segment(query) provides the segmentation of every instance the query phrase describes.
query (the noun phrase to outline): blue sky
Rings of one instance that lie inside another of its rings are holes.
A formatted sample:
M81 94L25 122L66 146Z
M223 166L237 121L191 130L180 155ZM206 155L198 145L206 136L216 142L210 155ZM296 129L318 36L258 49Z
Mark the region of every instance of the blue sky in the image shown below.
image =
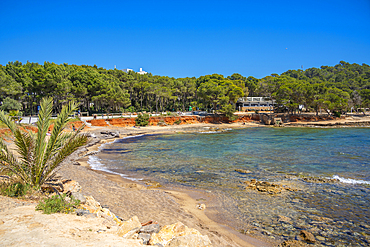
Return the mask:
M176 77L195 77L215 73L227 76L235 73L260 78L275 73L279 74L288 70L338 64L342 60L351 63L370 64L370 0L270 1L220 1L216 0L210 1L74 1L21 1L1 0L0 5L0 64L5 65L10 61L37 62L42 64L46 61L57 63L96 65L108 69L113 69L115 65L119 69L131 68L138 72L140 67L156 75Z

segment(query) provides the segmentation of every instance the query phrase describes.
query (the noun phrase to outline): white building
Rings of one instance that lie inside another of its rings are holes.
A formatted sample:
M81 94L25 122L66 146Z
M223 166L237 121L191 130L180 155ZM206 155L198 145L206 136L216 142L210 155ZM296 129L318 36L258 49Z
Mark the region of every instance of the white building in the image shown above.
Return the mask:
M275 103L275 101L262 97L241 97L243 98L239 98L236 105L237 105L237 107L244 111L244 110L251 109L272 109L272 108Z
M142 70L142 69L141 67L139 72L136 72L141 75L147 74L148 72Z
M124 69L121 71L128 73L130 71L134 71L132 69L126 68L128 69Z

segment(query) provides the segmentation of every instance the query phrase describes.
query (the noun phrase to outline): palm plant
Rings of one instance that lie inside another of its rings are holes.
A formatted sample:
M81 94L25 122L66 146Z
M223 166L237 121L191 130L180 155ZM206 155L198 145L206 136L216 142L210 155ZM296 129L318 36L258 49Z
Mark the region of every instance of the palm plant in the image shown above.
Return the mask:
M14 123L10 117L5 115L4 111L0 111L0 122L3 122L11 131L14 136L14 142L16 146L17 156L10 151L0 137L0 170L10 170L25 183L37 188L54 177L57 170L65 159L80 147L86 144L88 140L87 136L80 133L84 126L82 126L74 132L67 132L63 131L70 120L69 116L77 109L78 105L73 101L63 107L60 113L55 120L53 129L50 136L47 135L51 122L51 117L53 106L53 98L44 98L41 102L40 106L39 119L37 123L38 132L28 131Z

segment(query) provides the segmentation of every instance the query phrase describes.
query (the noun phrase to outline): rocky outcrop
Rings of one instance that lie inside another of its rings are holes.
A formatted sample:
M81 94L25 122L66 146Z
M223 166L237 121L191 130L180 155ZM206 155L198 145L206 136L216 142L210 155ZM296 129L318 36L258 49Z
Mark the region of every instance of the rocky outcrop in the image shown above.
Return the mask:
M178 222L171 225L164 226L158 233L153 233L149 242L150 245L156 245L160 244L163 246L173 246L171 247L180 246L193 246L202 247L211 246L211 242L207 236L203 236L195 229L189 228L182 223Z
M121 237L129 239L130 238L132 238L133 234L135 234L141 227L142 226L137 216L135 216L133 217L127 221L124 221L121 225L117 232L117 235Z
M79 207L81 211L77 211L77 215L91 216L91 214L97 217L106 219L106 225L112 226L117 224L118 228L116 234L124 239L141 240L143 244L148 245L167 246L178 247L182 246L195 247L207 247L212 245L208 237L200 234L200 232L193 228L189 228L180 222L172 225L167 225L161 228L157 222L150 221L146 223L140 223L138 217L134 216L130 219L126 221L122 220L108 209L102 207L100 203L90 196L85 196L86 202Z
M263 181L258 181L254 179L251 179L251 181L246 181L243 183L247 185L247 187L245 188L256 190L260 192L270 194L270 195L279 194L283 192L284 191L297 191L297 189L292 188L275 183Z

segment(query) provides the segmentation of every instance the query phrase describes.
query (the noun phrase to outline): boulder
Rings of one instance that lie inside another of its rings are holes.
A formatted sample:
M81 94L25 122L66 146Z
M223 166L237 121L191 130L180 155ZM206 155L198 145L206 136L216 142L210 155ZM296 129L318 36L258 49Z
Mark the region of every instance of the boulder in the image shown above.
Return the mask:
M191 235L180 236L176 237L170 241L166 247L208 247L212 246L210 239L205 234L204 236L202 235L191 234Z
M81 187L77 181L66 179L67 180L62 180L63 188L63 193L68 193L79 192L81 191Z
M309 232L305 230L301 230L300 235L305 241L309 243L313 243L317 241L316 240L312 233Z
M171 225L167 225L162 228L158 233L153 233L149 242L150 245L154 245L158 243L164 245L162 246L166 246L170 241L176 237L190 235L194 234L195 235L202 235L196 229L190 228L189 228L182 223L181 222L177 222L177 223Z
M132 218L127 221L122 222L121 226L120 227L117 232L117 235L125 238L130 236L133 230L137 231L141 228L141 224L137 216L133 216Z
M159 224L149 224L151 225L142 226L140 229L140 233L149 233L147 234L158 233L160 231L160 227Z
M72 192L72 194L70 194L74 197L73 198L80 201L80 203L84 204L85 202L86 204L86 198L79 192Z
M147 233L139 233L138 238L143 240L143 244L146 245L148 244L151 237L151 235Z
M83 207L89 211L91 213L96 213L102 209L102 208L99 202L98 202L91 196L86 196L86 201Z

